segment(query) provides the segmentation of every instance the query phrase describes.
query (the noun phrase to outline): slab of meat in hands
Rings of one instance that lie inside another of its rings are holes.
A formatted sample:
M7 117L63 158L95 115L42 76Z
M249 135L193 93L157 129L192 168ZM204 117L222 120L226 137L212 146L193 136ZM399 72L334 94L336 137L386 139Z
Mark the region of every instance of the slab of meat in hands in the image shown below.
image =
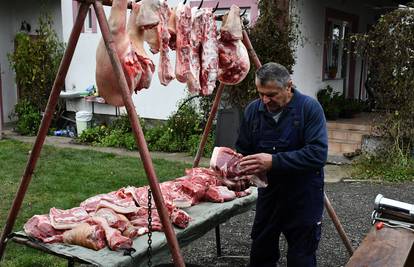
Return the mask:
M240 83L245 78L249 71L250 67L250 63L247 50L241 40L242 36L241 20L239 16L239 8L233 4L227 17L223 22L223 25L220 30L219 49L219 68L218 77L219 81L225 84L232 85Z

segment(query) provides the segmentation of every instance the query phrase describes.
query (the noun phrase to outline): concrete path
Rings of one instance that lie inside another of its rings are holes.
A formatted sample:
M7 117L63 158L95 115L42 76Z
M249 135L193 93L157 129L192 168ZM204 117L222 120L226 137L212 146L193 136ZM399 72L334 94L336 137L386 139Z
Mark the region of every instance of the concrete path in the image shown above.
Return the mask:
M52 136L46 136L45 145L49 145L62 148L68 148L84 150L90 150L126 156L139 157L139 153L136 151L130 151L122 148L102 147L98 147L76 144L74 144L72 138ZM329 183L338 182L345 178L349 178L349 164L327 164L324 169L325 171L325 182ZM194 158L186 153L177 153L155 152L150 152L153 159L161 159L180 162L192 165ZM30 136L22 136L11 130L3 130L3 137L7 139L11 139L29 143L34 143L36 137ZM200 166L208 166L210 159L208 158L202 158L200 161ZM340 160L338 159L332 160L332 157L329 157L328 162L337 162L339 161L347 163L346 160Z

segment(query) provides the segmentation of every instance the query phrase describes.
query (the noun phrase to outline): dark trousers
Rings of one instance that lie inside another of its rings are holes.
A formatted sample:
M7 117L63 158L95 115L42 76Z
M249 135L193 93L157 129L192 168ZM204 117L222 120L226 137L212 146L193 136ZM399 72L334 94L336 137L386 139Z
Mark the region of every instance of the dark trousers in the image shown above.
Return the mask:
M250 267L275 267L280 257L279 244L279 237L282 232L288 242L287 263L288 267L312 267L316 266L316 252L321 234L321 223L307 224L298 224L297 221L290 221L290 216L286 216L286 210L282 209L277 203L274 198L274 194L267 194L263 192L265 194L259 194L256 210L256 214L251 235L252 239L250 258Z

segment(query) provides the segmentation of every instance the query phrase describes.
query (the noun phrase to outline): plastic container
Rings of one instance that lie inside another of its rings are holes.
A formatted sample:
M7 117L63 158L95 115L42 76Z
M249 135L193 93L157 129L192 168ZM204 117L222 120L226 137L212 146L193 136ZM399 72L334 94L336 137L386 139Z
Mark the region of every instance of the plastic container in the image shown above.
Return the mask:
M79 111L77 112L76 113L76 124L77 132L78 136L86 129L90 127L91 126L92 114L91 112L85 111Z

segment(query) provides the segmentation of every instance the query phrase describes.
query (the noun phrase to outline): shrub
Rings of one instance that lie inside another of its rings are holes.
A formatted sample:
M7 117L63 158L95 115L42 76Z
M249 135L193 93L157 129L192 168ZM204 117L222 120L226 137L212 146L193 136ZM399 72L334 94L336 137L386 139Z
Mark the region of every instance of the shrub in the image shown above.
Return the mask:
M16 44L14 52L7 55L12 68L16 74L16 81L22 98L30 101L39 110L45 110L45 109L52 87L64 50L64 45L59 40L57 35L52 26L53 22L50 15L46 14L42 14L38 20L39 27L36 31L36 35L34 37L22 32L17 34L15 38ZM57 108L58 114L62 107Z
M41 121L42 117L40 112L34 104L27 100L23 99L18 102L15 106L15 114L18 118L16 131L23 135L36 135L38 131Z

